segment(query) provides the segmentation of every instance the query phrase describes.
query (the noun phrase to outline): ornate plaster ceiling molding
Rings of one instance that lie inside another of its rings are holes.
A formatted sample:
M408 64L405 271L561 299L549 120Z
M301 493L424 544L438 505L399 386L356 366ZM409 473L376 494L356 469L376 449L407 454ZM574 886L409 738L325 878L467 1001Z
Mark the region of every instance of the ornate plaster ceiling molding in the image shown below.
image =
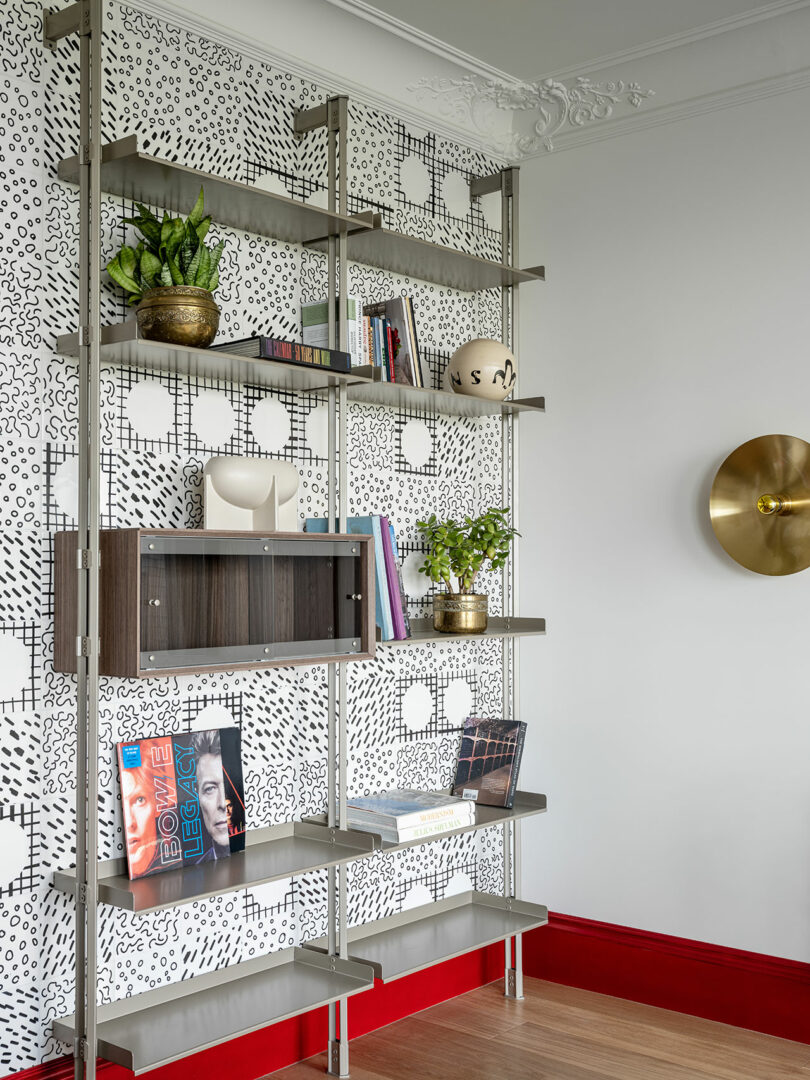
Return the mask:
M595 83L585 76L577 77L571 86L550 77L529 83L485 78L477 75L468 75L461 78L423 78L408 87L418 102L433 100L441 115L456 123L471 124L494 151L512 160L524 158L543 150L553 151L555 137L562 132L577 130L609 119L626 108L637 109L656 92L642 89L638 83L615 80Z

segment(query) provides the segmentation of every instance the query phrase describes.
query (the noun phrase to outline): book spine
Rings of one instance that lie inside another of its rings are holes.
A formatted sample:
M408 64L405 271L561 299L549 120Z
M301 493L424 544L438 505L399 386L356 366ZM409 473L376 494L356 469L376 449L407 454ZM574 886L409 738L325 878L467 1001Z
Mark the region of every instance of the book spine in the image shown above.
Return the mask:
M394 640L393 627L388 591L385 557L382 540L382 534L379 515L372 515L372 526L374 539L375 559L376 593L380 611L381 636L383 641Z
M406 299L406 305L413 352L412 352L414 367L419 386L424 386L424 377L416 330L416 325L413 310L412 298L409 295Z
M384 321L385 329L385 341L389 374L389 378L391 382L395 382L394 358L392 334L390 321L386 318Z
M389 524L390 534L397 580L399 601L402 615L404 635L403 640L411 637L411 629L407 605L408 601L407 595L404 588L404 584L396 536L393 526Z
M349 372L351 364L351 354L338 350L333 350L312 344L290 342L262 335L259 339L259 358L290 362L303 365L328 367L337 370Z
M383 516L380 519L380 525L385 562L388 598L391 611L393 634L395 640L404 640L406 636L404 621L402 615L401 599L391 539L391 527L387 517Z
M514 799L522 757L525 738L526 724L520 721L516 744L510 772L510 782L505 801L504 806L510 810L514 804Z
M456 804L405 813L398 816L381 814L348 808L348 819L350 823L369 819L384 828L401 830L420 826L430 825L455 819L461 826L475 818L475 810L471 803L458 800Z
M402 842L407 842L412 840L452 831L460 828L464 828L473 824L475 817L459 819L449 818L442 821L424 825L419 825L397 830L397 841Z

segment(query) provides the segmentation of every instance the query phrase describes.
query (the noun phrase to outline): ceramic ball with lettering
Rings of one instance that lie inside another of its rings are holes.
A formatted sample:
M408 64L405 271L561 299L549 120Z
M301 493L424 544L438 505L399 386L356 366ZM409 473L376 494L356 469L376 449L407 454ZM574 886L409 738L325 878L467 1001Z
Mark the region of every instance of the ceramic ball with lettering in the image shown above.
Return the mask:
M461 346L451 357L448 363L445 380L454 392L494 400L504 400L513 389L517 374L515 357L505 344L492 339L474 339Z

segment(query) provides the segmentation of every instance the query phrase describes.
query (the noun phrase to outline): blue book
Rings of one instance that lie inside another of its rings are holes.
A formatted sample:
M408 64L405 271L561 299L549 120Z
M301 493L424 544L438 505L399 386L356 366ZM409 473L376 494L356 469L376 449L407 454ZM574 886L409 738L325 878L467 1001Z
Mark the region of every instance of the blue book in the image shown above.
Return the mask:
M384 605L388 600L388 589L384 554L382 550L379 518L377 518L377 530L375 534L373 516L347 517L346 528L350 534L373 535L375 543L375 622L381 632L381 640L393 640L393 633L390 610L388 605L388 621L389 631L386 637L386 625L384 621ZM306 529L307 533L328 533L327 518L306 518Z

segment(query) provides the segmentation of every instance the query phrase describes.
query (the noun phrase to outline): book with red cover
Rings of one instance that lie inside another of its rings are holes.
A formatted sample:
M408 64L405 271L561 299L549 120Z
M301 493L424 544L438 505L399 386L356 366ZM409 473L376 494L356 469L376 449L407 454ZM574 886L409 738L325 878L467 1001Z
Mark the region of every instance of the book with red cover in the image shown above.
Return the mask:
M221 728L119 743L117 749L123 809L126 853L129 877L133 879L229 856L232 851L244 848L245 815L241 760L240 733L237 728Z
M524 744L526 725L522 722L470 717L465 721L452 795L481 804L512 808Z

